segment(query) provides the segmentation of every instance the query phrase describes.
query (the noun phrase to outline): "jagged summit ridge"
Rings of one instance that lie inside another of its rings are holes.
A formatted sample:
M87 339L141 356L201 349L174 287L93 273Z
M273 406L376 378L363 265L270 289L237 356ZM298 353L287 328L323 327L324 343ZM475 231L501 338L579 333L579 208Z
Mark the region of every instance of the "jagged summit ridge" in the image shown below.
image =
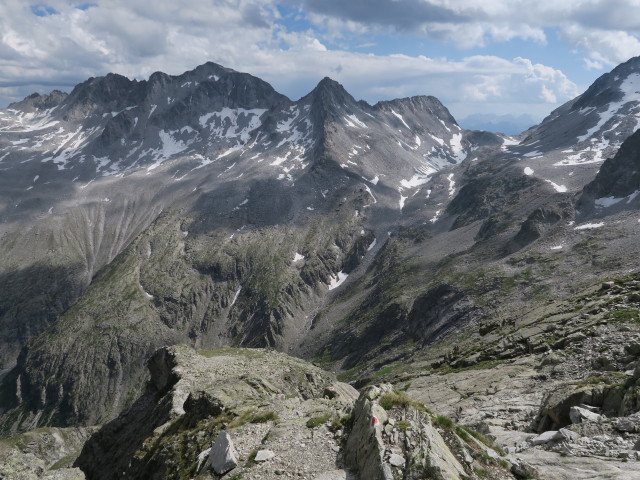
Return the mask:
M525 132L524 137L519 146L511 149L515 152L530 156L541 155L556 151L562 156L556 164L567 166L602 162L606 158L613 155L622 142L636 130L640 122L640 57L635 57L599 77L584 93L555 110L539 125Z
M267 83L255 77L210 62L177 76L156 72L146 80L132 80L114 73L89 79L75 87L69 95L54 92L47 96L33 96L0 112L0 145L3 165L23 171L22 178L67 184L88 185L103 178L141 173L166 175L179 182L210 171L222 179L242 175L274 178L290 185L319 159L366 179L377 179L395 190L403 188L417 174L422 178L442 168L459 162L483 141L465 133L441 103L432 97L416 97L369 105L363 101L357 101L337 82L327 77L320 81L311 93L295 102L278 93ZM31 181L11 185L20 205L37 192L39 185Z

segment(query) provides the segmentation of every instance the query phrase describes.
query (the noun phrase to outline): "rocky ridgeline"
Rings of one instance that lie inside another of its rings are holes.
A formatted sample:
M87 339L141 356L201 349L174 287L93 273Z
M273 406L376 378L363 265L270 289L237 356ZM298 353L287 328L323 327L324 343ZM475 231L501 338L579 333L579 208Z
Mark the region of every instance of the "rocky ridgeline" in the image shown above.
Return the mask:
M429 411L425 407L387 385L368 388L360 394L328 373L305 362L274 351L255 349L223 349L196 351L184 345L159 349L147 363L151 376L146 393L116 419L99 429L42 429L5 440L0 446L0 478L29 480L39 478L66 480L77 479L155 478L180 479L268 479L291 478L322 480L379 480L431 478L440 479L513 478L509 466L487 439ZM78 450L91 432L80 454Z

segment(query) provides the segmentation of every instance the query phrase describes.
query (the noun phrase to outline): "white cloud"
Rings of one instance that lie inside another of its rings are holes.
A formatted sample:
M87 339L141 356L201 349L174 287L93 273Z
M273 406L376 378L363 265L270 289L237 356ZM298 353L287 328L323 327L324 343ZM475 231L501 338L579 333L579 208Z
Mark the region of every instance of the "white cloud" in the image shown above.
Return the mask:
M308 17L317 27L327 29L333 34L344 31L357 32L386 32L393 31L417 33L427 38L451 42L461 48L484 47L490 44L506 42L516 39L545 43L547 39L545 29L558 29L565 40L582 51L586 60L596 64L614 65L640 53L638 38L640 34L640 0L539 0L535 2L528 0L405 0L399 3L388 0L373 0L366 14L353 6L353 2L334 0L303 0L303 4L314 14ZM444 13L440 15L429 15L433 10Z
M640 55L640 41L638 37L627 32L618 30L607 30L587 28L577 24L572 24L563 27L561 30L562 35L568 42L581 48L586 52L585 61L589 68L601 69L604 67L611 67L625 61L634 56Z
M391 31L398 22L425 35L466 46L508 41L516 37L544 43L543 19L564 12L575 13L574 2L541 1L535 8L525 8L522 2L455 0L431 0L442 22L427 23L414 19L403 19L399 12L385 21L369 18L368 23L358 21L359 9L351 12L353 18L335 14L330 10L315 11L303 3L297 17L320 27L297 32L287 28L273 0L191 0L187 8L172 0L158 0L151 5L145 0L111 0L85 10L76 9L68 0L52 0L46 3L60 14L36 17L26 3L18 0L4 0L0 5L0 88L0 105L19 99L36 90L67 89L91 76L103 75L111 71L133 78L145 78L158 69L176 75L210 60L263 78L294 99L308 93L323 76L329 76L343 83L354 96L369 101L421 94L435 95L458 116L491 109L498 113L545 112L579 93L577 87L559 70L521 58L507 59L491 55L471 56L455 60L402 55L370 55L332 46L326 38L346 32L359 35L376 28ZM566 39L595 50L589 61L606 63L608 56L598 57L596 52L605 52L616 40L601 41L601 47L594 48L596 38L580 36L579 30L566 27ZM629 34L625 51L635 48L633 35ZM411 0L417 12L424 0ZM333 8L352 2L334 1ZM386 0L375 0L386 5Z

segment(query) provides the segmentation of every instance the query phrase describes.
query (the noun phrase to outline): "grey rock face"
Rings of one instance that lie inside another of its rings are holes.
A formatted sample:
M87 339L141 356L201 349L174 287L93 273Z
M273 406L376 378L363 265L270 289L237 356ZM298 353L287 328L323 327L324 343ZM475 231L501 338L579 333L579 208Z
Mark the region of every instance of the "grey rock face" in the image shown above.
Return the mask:
M264 449L265 450L260 450L257 452L255 457L255 461L259 463L261 462L265 462L275 457L275 453L274 452L270 450Z
M598 422L601 420L602 416L587 409L576 406L570 407L569 416L572 423L579 423L587 421L592 422Z
M211 449L207 464L219 475L223 475L235 468L238 464L234 445L229 434L225 431L221 431Z

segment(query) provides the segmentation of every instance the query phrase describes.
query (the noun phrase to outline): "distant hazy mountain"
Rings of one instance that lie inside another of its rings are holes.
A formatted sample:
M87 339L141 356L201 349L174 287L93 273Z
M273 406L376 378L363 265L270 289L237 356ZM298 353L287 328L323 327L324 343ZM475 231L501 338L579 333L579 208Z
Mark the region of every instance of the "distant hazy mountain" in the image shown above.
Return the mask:
M536 119L528 114L514 115L509 114L501 115L486 113L478 113L466 117L459 120L460 125L467 129L476 130L482 130L510 135L516 135L526 130L536 124Z

